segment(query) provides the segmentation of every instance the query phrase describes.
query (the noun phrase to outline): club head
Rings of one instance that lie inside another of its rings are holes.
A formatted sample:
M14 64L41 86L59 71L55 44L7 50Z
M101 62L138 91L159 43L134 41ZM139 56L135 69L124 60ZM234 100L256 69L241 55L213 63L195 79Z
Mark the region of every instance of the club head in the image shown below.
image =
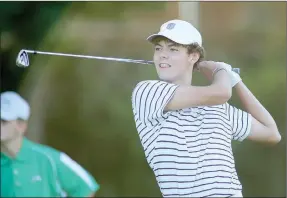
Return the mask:
M29 65L29 58L28 54L25 50L21 50L18 55L16 61L16 65L19 67L28 67Z
M238 74L240 74L240 68L233 68L232 70Z

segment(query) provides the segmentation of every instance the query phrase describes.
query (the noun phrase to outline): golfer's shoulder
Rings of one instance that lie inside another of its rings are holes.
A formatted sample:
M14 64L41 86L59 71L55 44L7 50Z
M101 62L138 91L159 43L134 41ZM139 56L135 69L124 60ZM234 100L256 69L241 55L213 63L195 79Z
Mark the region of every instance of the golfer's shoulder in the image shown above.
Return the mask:
M133 94L137 93L138 92L150 92L148 91L153 90L160 87L164 87L170 83L164 81L158 80L145 80L143 81L139 81L135 86L133 90Z
M59 157L61 153L62 152L50 146L38 143L32 142L31 143L31 149L40 156L41 156L50 160L55 160L59 159Z
M42 153L45 157L49 158L50 164L52 161L55 165L59 166L65 164L71 164L72 162L75 163L70 156L66 153L50 146L41 144L39 147L41 149Z
M161 86L166 83L164 81L156 80L145 80L143 81L139 81L135 86L133 89L132 94L132 99L135 100L137 98L141 98L142 96L146 96L151 94L156 88Z
M145 87L151 85L161 84L166 83L164 81L156 80L142 80L144 81L140 81L136 84L134 89L140 88L141 87Z

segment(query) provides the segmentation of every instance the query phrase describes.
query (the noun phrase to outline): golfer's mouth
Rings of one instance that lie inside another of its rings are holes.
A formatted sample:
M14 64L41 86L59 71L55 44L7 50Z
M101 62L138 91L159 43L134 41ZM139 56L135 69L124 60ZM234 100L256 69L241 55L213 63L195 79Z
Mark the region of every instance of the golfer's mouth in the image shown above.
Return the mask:
M172 66L166 63L160 63L159 66L161 68L170 68Z

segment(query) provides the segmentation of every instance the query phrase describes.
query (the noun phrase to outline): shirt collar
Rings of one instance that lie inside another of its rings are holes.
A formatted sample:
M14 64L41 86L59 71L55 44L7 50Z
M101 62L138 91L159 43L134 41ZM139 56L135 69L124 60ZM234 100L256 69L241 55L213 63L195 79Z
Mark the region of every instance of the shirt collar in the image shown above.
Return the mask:
M12 160L20 161L21 162L25 162L23 161L27 160L27 152L29 149L29 141L28 139L24 137L22 143L21 147L18 153L15 158L13 158L9 156L4 153L1 152L1 165L3 165L7 163Z
M10 162L10 158L8 156L1 152L1 166L2 166Z
M20 150L17 155L16 158L17 161L23 161L27 160L27 152L29 149L29 141L28 139L24 137L22 142L22 146L21 146Z

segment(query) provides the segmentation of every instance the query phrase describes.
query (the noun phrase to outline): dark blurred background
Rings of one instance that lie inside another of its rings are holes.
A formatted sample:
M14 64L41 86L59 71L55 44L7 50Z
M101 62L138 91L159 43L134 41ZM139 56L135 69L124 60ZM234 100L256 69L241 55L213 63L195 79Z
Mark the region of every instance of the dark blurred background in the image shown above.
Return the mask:
M1 46L1 91L12 90L17 91L31 103L32 113L27 136L35 141L49 145L65 152L91 172L101 186L98 196L161 196L155 178L146 161L134 123L131 106L131 92L138 81L146 79L156 79L156 73L153 67L135 64L40 55L36 56L30 55L30 68L18 68L15 64L16 56L21 49L31 49L47 51L103 56L143 59L152 59L152 46L144 40L150 33L158 31L161 24L169 20L178 18L190 21L202 32L207 59L226 62L235 67L240 67L242 79L251 90L275 118L282 136L282 141L277 145L272 147L246 141L241 143L233 142L233 148L239 177L243 185L243 196L248 197L285 197L286 193L286 53L286 2L139 2L0 2ZM202 84L206 83L199 74L195 75L195 84ZM230 103L241 108L237 98L233 97Z

